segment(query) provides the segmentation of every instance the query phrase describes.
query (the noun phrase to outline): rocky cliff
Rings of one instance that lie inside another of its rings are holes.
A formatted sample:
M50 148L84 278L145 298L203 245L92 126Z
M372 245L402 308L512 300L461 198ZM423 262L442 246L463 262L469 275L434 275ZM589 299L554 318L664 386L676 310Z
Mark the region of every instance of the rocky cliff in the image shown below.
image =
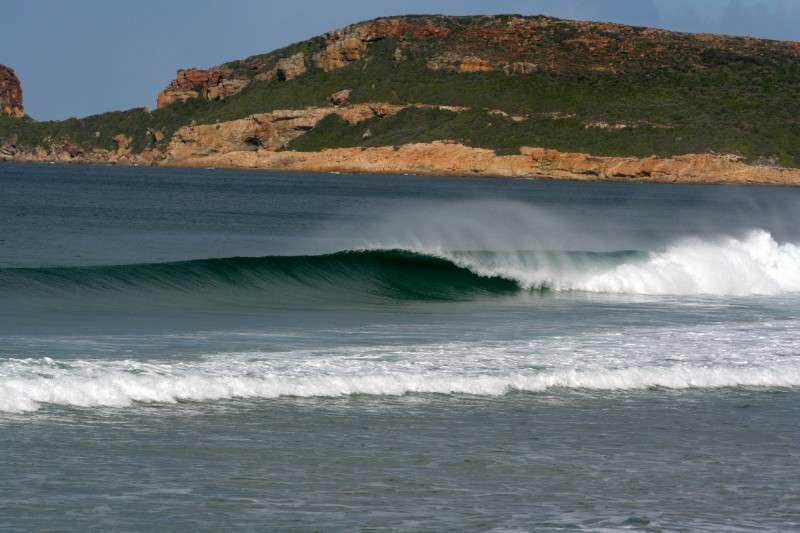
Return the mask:
M219 67L206 70L193 68L178 71L176 79L171 82L168 87L157 95L157 107L162 108L176 102L197 98L202 98L210 100L222 100L241 91L247 85L248 81L236 77L235 73L230 69Z
M274 51L207 68L183 69L157 96L157 110L137 109L60 122L0 121L0 160L215 166L303 170L494 175L511 177L676 182L800 184L800 99L800 44L729 36L690 34L613 24L510 15L469 17L419 16L391 17L359 23Z
M24 114L21 85L14 71L6 66L0 65L0 113L17 118L22 118Z

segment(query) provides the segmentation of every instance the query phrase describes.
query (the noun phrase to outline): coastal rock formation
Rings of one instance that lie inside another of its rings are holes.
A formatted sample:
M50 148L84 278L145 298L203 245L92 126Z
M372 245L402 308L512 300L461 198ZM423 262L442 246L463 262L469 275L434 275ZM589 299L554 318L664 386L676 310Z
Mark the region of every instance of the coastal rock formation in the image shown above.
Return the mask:
M76 144L62 141L55 141L45 146L38 146L34 148L22 147L18 145L7 143L0 145L0 161L39 162L137 165L158 165L164 161L164 155L161 150L149 148L139 152L133 152L131 139L124 135L118 135L113 138L116 148L112 149L95 148L87 149Z
M188 126L180 129L174 135L166 150L166 157L173 162L211 155L243 151L256 151L260 150L275 151L283 149L291 142L314 128L321 120L330 115L335 115L350 124L357 124L373 118L384 118L395 115L406 108L436 109L454 112L464 111L467 109L450 106L437 106L422 104L400 105L379 102L345 106L323 107L313 107L297 110L277 110L270 113L258 114L242 119L217 124Z
M566 153L541 148L525 147L516 155L497 155L494 151L448 142L407 144L399 147L351 148L330 149L319 152L261 151L222 153L170 162L178 166L226 167L325 172L357 172L398 174L469 175L521 178L641 182L800 185L800 170L748 164L731 155L691 154L669 158L643 158L599 157L578 153Z
M361 59L366 49L366 43L359 38L348 36L341 36L338 34L329 34L326 38L328 39L328 43L324 50L317 53L314 57L317 66L327 72L342 68Z
M259 81L288 81L297 77L301 76L307 72L306 57L304 53L300 52L291 56L279 58L273 67L267 70L263 70L254 76L254 80Z
M23 101L21 85L14 70L0 64L0 113L17 118L24 117Z
M167 148L168 159L183 160L209 155L239 151L253 151L261 149L278 150L313 127L328 114L330 110L319 108L310 108L296 111L285 110L255 115L242 119L217 124L190 126L179 129L174 135Z
M175 133L166 150L166 157L171 161L183 161L215 154L222 154L234 152L263 150L272 151L283 149L292 141L312 129L325 117L334 114L350 124L356 124L377 117L381 118L394 115L408 107L437 107L435 106L403 106L384 103L368 103L341 107L313 107L297 110L278 110L268 113L258 114L242 119L215 124L188 126L180 129Z
M307 71L305 63L305 56L302 52L293 55L287 58L283 58L278 61L275 68L275 77L282 81L287 81L302 75Z
M179 70L176 77L157 97L157 107L161 108L173 103L194 98L223 99L239 92L253 81L287 81L303 75L308 71L306 56L302 51L289 55L272 57L256 56L237 62L204 69L191 69ZM313 65L328 73L364 59L369 44L391 37L404 41L408 39L419 40L441 38L451 33L450 29L437 24L439 17L420 17L416 19L408 19L404 17L394 17L357 24L325 34L321 48L312 55ZM394 54L396 61L404 60L403 51L399 47Z
M463 73L486 72L493 71L495 68L489 60L474 56L464 56L454 53L447 53L440 56L435 57L427 62L427 67L431 70L437 71L439 70Z
M346 104L349 100L352 93L352 89L344 89L333 94L329 97L329 101L336 106L341 106Z
M325 35L325 48L315 55L315 59L318 66L327 72L344 67L363 58L369 44L391 37L396 38L402 41L409 40L422 41L445 37L450 34L451 30L440 23L440 17L418 17L412 18L396 17L377 20L354 25ZM396 62L400 62L405 59L401 48L396 48L393 55Z
M499 155L493 150L471 147L455 142L443 141L363 148L341 148L310 152L284 151L280 149L333 112L354 124L383 113L397 113L405 107L372 104L342 108L311 108L303 110L284 110L220 124L186 127L177 132L165 150L148 149L136 154L132 151L130 139L123 135L115 136L116 150L93 149L88 151L72 143L55 143L46 148L22 149L8 142L0 147L0 160L158 165L186 167L222 167L321 172L338 172L473 176L590 181L788 185L800 186L800 169L746 163L739 156L714 154L689 154L672 157L605 157L582 153L572 153L537 147L522 147L516 155Z
M183 69L178 71L175 79L157 97L157 108L163 108L175 102L180 102L195 98L202 98L210 100L222 100L239 92L249 84L248 80L237 77L231 69L215 67L211 69Z
M116 151L117 161L126 160L124 159L130 158L133 152L132 147L132 142L131 138L127 136L122 134L118 134L111 139L116 143L117 147Z
M641 158L627 157L600 157L582 153L566 153L551 149L524 147L519 150L522 155L531 159L542 174L571 179L590 179L599 178L603 180L673 182L766 183L800 183L800 169L788 169L772 166L747 164L741 157L728 154L689 154L666 158L654 157Z

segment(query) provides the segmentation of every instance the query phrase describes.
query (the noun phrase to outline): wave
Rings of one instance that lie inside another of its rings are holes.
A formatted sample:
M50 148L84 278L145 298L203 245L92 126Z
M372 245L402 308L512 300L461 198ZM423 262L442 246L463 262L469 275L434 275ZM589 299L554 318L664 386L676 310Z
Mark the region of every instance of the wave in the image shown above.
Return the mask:
M411 300L468 299L483 295L510 295L528 291L542 291L658 295L776 295L800 291L800 246L790 243L778 244L769 233L758 230L739 238L687 239L657 251L574 252L452 252L420 249L356 250L316 256L274 256L255 258L238 257L163 263L92 267L17 268L0 269L0 294L77 295L81 297L110 291L139 295L156 291L210 297L216 295L254 294L262 300L278 301L306 296L342 301L363 296Z
M724 237L713 239L690 238L679 241L662 250L636 253L602 254L595 257L583 255L576 257L564 254L547 257L519 254L497 255L488 261L456 254L452 256L455 263L483 276L495 276L515 280L522 288L619 294L664 295L708 295L731 296L772 295L800 292L800 246L792 243L779 244L767 231L755 230L740 238Z
M479 275L445 258L402 250L360 250L313 256L273 256L254 258L240 257L195 260L180 262L91 267L65 267L0 270L0 291L28 291L53 294L104 292L170 291L176 293L209 293L214 291L269 292L268 296L276 300L284 296L292 298L311 293L320 297L362 294L401 299L442 299L465 298L479 294L510 294L520 291L520 286L515 281L496 276Z
M384 373L349 375L284 375L254 372L214 374L187 363L175 365L151 365L139 363L103 364L86 362L60 363L45 359L16 361L17 371L0 376L0 412L15 413L37 411L45 405L86 408L95 407L128 407L136 404L198 402L239 399L324 398L358 395L379 396L399 396L415 394L470 395L494 397L516 392L538 393L554 390L631 391L654 389L713 389L739 387L776 389L800 387L800 365L784 365L741 367L717 366L698 367L686 366L657 366L611 369L556 369L530 373L467 375L436 373Z

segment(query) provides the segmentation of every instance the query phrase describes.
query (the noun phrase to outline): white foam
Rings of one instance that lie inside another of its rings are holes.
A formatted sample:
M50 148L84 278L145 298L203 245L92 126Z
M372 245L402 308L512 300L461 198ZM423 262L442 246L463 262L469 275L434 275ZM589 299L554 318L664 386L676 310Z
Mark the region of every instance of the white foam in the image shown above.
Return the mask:
M48 405L79 407L128 407L138 403L200 402L241 398L262 399L285 397L336 397L354 394L395 396L413 393L466 394L497 396L513 391L539 392L554 389L633 390L660 387L672 389L736 387L800 387L800 318L751 321L747 320L653 325L623 325L550 335L539 332L519 339L497 340L485 339L417 343L395 338L393 326L376 326L369 337L387 339L384 345L317 345L302 343L302 349L197 353L181 352L171 359L130 360L120 359L137 350L150 354L154 345L163 350L164 336L107 338L93 344L89 338L5 339L2 347L8 353L59 353L58 358L0 358L0 412L30 412ZM189 345L208 345L209 333L185 339ZM231 339L228 332L210 344Z
M128 407L137 403L174 403L182 401L206 401L232 399L271 399L285 397L336 397L354 395L398 396L413 393L497 396L515 391L540 392L551 389L638 390L656 387L671 389L739 387L800 387L800 365L779 365L768 367L708 367L676 366L583 370L563 369L511 374L461 375L438 372L355 375L253 375L240 366L237 373L214 375L201 365L149 365L140 366L133 363L130 371L120 370L121 363L99 363L79 362L56 369L46 362L27 361L22 365L36 371L0 377L0 411L16 413L34 411L47 404L76 407ZM52 369L43 373L42 368Z
M602 266L570 265L568 257L559 258L557 265L532 265L521 255L499 256L488 262L460 255L447 257L481 275L503 277L517 281L526 288L546 287L560 291L581 291L603 293L658 295L714 295L727 296L772 295L800 292L800 246L790 243L778 244L768 232L756 229L742 238L726 237L711 240L696 238L680 241L661 251L652 252L645 260L632 259L617 266ZM448 256L440 251L434 250L438 254Z

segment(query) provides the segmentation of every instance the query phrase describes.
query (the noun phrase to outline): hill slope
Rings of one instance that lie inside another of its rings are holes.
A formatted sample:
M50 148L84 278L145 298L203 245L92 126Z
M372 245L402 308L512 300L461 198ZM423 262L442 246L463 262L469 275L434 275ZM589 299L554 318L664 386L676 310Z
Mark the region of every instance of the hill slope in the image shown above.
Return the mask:
M613 24L565 21L546 17L496 16L469 17L407 16L365 22L278 50L206 69L185 69L157 96L157 110L138 109L58 122L38 122L0 118L0 144L7 158L137 162L167 164L218 164L281 167L272 153L284 153L284 161L303 159L295 153L337 149L340 157L367 149L444 141L493 152L499 157L518 157L523 147L547 148L569 153L582 152L605 158L655 157L667 161L686 154L730 154L714 164L725 169L729 163L759 165L761 175L767 168L800 166L800 44L723 36L685 34ZM552 162L535 161L543 176ZM647 169L635 175L647 179Z

